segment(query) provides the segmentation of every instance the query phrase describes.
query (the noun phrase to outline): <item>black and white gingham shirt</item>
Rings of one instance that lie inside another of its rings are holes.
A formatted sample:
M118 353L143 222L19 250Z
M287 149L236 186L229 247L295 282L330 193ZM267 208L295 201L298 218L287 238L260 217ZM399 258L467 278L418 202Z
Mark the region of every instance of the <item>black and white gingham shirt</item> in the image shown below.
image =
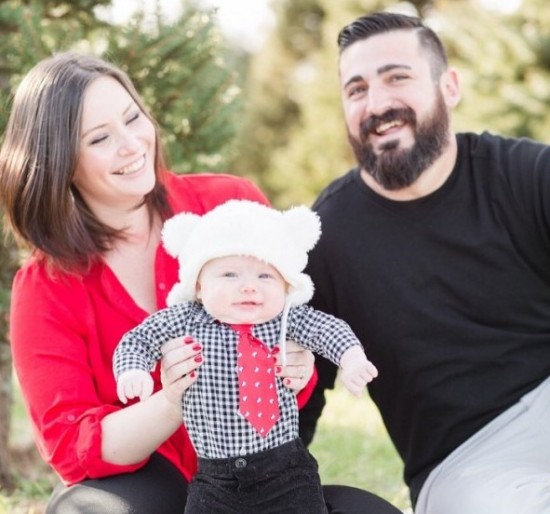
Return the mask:
M152 314L138 326L125 335L115 351L113 366L116 378L126 371L137 369L150 371L161 357L161 344L173 338L189 334L202 344L205 362L200 366L198 379L185 393L182 398L184 423L199 457L208 458L224 458L255 453L278 446L298 437L298 411L295 393L283 385L282 379L276 378L281 418L264 438L238 413L238 381L236 368L238 333L228 325L211 317L199 303L188 302L175 305ZM342 355L349 347L360 344L350 327L343 321L306 305L290 308L286 338L295 340L301 345L329 359L338 365ZM281 314L273 320L253 326L253 334L271 349L277 344L281 327Z

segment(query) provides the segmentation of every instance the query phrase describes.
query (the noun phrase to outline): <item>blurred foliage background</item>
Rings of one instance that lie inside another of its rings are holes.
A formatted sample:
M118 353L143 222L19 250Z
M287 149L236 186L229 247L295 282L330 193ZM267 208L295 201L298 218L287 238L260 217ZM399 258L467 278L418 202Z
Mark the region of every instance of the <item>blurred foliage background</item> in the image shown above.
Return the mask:
M107 16L110 0L0 0L0 140L7 120L13 90L29 67L54 52L71 49L99 54L121 66L133 80L162 127L170 167L178 172L227 171L254 179L278 208L298 203L310 204L324 185L354 165L345 134L338 87L336 35L342 26L358 16L373 10L389 9L421 16L440 34L448 49L451 64L459 70L464 96L454 116L455 130L490 131L548 141L550 132L550 3L546 0L443 0L400 2L377 0L270 0L277 21L262 46L251 53L223 37L213 11L201 6L199 0L182 0L183 11L179 19L169 19L157 3L153 22L138 11L124 25L116 24ZM11 366L7 328L11 279L19 258L12 243L5 240L0 249L0 456L0 487L8 491L14 486L9 446L12 393Z

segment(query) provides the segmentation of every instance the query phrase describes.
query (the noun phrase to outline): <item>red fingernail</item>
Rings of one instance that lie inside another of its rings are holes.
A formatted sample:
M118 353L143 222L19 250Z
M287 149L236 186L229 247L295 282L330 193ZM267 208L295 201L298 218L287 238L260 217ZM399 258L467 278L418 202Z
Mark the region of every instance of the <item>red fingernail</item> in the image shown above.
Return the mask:
M273 348L272 353L273 354L278 354L280 352L280 348L277 346Z
M282 367L280 366L275 366L275 372L278 374L282 372Z
M193 350L198 351L202 349L202 346L199 344L195 344L192 348Z
M287 377L284 381L284 384L288 386L291 384L291 380L288 378Z
M203 358L202 360L202 356L196 356L194 359L194 361L198 363L202 362Z
M194 370L189 373L190 378L195 378L196 374L196 373Z
M185 336L184 339L184 343L189 344L193 342L194 341L192 337L193 336Z

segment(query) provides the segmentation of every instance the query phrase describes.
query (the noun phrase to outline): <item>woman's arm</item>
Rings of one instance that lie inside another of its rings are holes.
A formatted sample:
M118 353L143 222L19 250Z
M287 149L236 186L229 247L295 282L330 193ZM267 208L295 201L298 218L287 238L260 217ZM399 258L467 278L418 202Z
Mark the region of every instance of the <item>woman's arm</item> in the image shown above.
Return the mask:
M64 276L54 281L37 265L24 267L17 275L12 290L10 334L14 365L27 409L34 428L36 444L41 455L68 485L89 478L96 478L133 471L143 465L151 453L182 425L181 408L176 400L193 379L184 377L174 381L163 392L158 392L161 381L157 381L157 392L145 403L123 407L116 395L116 386L112 372L112 353L122 334L140 321L128 316L128 308L118 303L117 291L104 281L93 287L78 278ZM188 370L198 366L191 356L198 354L192 348L187 348ZM189 461L189 468L194 470L194 462ZM185 447L177 452L187 455Z
M155 450L181 426L183 417L181 399L183 394L198 378L198 369L202 363L200 346L187 336L173 339L163 344L161 350L163 356L161 362L162 389L145 400L134 404L129 407L106 416L102 421L103 440L102 445L102 453L105 460L121 465L137 463L148 457Z

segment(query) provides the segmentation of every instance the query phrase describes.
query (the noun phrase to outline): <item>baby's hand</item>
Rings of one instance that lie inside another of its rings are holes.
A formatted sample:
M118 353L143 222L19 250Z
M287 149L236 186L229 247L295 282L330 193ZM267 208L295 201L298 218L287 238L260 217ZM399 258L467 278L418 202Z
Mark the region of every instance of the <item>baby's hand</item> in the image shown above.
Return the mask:
M378 376L378 370L366 357L362 347L357 345L348 349L342 356L340 363L342 369L341 374L342 381L347 389L356 396L360 397L368 383Z
M142 401L150 397L153 391L154 382L151 376L148 372L141 370L131 370L125 372L120 375L117 381L117 395L121 402L125 404L131 399L138 397Z

